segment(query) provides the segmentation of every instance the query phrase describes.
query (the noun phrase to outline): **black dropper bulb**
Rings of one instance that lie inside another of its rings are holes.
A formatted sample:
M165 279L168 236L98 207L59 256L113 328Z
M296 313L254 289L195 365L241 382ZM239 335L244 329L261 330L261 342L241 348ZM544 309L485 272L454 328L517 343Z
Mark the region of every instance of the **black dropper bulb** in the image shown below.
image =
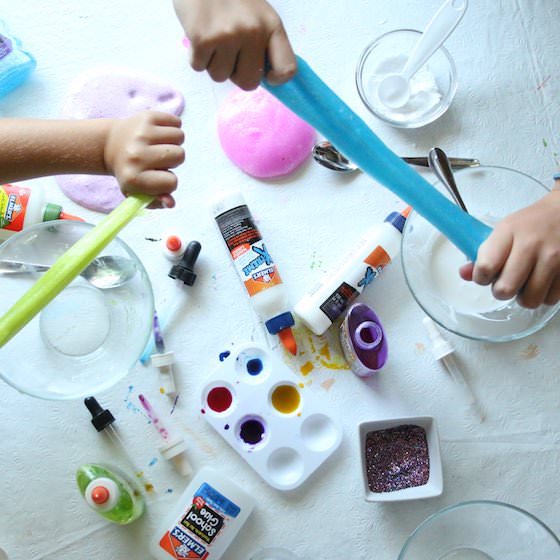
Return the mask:
M96 399L92 396L84 399L85 404L92 416L91 422L98 432L100 432L113 423L115 419L111 412L107 409L103 409Z
M191 286L194 284L197 276L194 272L194 266L201 249L201 244L197 241L191 241L187 246L185 252L181 258L180 262L173 266L169 272L168 276L174 279L179 279L185 284Z

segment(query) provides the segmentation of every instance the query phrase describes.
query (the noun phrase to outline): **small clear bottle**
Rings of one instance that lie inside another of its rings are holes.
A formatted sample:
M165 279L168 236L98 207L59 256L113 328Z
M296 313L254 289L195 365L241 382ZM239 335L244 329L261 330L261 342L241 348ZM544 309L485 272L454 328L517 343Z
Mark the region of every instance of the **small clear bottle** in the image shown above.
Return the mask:
M75 475L78 487L87 504L99 514L114 523L125 525L133 522L143 514L145 506L141 492L132 481L116 468L98 464L87 464L80 467Z
M62 219L66 219L82 221L80 217L65 213L60 205L45 202L45 195L43 190L39 188L31 189L27 187L16 185L6 184L0 186L0 240L4 240L27 227L41 222Z
M29 76L36 67L36 61L30 53L21 48L21 42L14 36L9 31L4 23L0 21L0 97L2 97L23 83Z
M410 206L400 213L396 212L389 214L383 223L378 224L367 230L343 264L324 276L315 288L302 298L293 309L295 313L309 329L318 335L322 335L350 306L365 288L375 279L400 251L402 233L406 219L410 211Z

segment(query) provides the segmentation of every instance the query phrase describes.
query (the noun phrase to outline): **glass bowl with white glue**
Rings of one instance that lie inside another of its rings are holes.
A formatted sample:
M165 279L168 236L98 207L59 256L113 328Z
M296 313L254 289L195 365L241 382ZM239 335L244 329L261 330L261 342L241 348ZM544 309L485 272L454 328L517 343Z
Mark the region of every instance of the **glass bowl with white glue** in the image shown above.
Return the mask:
M560 557L560 541L546 525L530 513L515 506L498 501L480 500L459 503L445 508L430 516L419 525L408 538L397 560L502 560L551 559Z
M403 230L401 260L405 278L412 295L425 313L441 326L457 335L476 340L492 342L505 342L519 339L534 333L547 324L559 310L560 304L549 306L543 305L536 309L528 309L520 306L515 298L505 301L495 299L492 294L491 286L481 286L475 283L462 280L459 275L459 267L468 261L454 245L423 217L412 210ZM457 185L468 210L476 218L492 227L506 216L532 204L547 194L548 190L542 183L523 173L509 168L496 166L481 166L456 171ZM437 182L433 186L446 194L442 185Z
M60 400L76 398L98 393L111 387L125 376L135 364L146 345L152 330L154 306L150 280L139 258L118 236L86 268L25 326L0 348L0 378L22 392L39 398ZM25 229L0 245L0 315L4 315L29 289L63 253L95 226L89 223L65 220L44 222Z
M444 47L440 47L410 80L410 98L404 106L397 108L388 107L381 100L378 93L379 84L388 75L397 73L405 66L408 56L423 33L412 29L400 29L385 33L367 46L360 56L355 73L356 85L361 99L372 114L392 126L403 128L416 128L429 124L445 113L451 104L457 89L456 68L452 57Z

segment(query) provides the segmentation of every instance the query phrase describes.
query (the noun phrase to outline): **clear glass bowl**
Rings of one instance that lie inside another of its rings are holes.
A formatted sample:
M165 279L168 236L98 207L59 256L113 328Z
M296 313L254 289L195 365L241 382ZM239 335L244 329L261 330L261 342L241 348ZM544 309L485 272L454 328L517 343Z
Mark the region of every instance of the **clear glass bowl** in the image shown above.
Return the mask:
M141 262L132 250L117 237L98 256L109 255L130 259L137 271L124 285L108 289L98 289L80 275L74 280L18 333L0 349L0 377L21 392L45 399L71 399L97 393L110 387L124 377L135 364L143 350L151 333L154 307L152 289L148 276ZM51 265L72 245L95 226L86 223L70 221L43 222L26 229L10 238L0 246L0 259L11 259L31 263ZM0 276L0 315L4 314L36 281L42 272Z
M546 560L560 557L560 541L547 526L530 513L511 505L495 501L468 501L445 508L429 517L418 526L408 538L399 555L397 560L526 560L532 558Z
M416 128L431 123L446 112L454 97L457 87L455 64L450 54L444 47L440 47L411 81L411 99L403 108L392 109L384 105L380 100L377 93L378 84L384 76L398 72L405 64L408 56L421 35L420 31L409 29L401 29L388 32L376 39L365 48L359 59L355 74L356 85L361 99L373 115L393 126L403 128Z
M433 226L413 210L408 218L403 232L401 258L405 279L414 298L427 315L444 328L458 335L477 340L493 342L505 342L522 338L537 331L553 318L560 306L542 306L534 310L523 308L515 300L499 301L492 298L490 286L482 286L461 280L458 271L460 265L466 263L466 258ZM523 173L505 167L491 166L481 166L457 171L456 176L457 184L467 208L472 215L491 226L495 225L501 218L535 202L547 194L548 190L542 183ZM445 193L443 186L439 182L433 184L437 189Z

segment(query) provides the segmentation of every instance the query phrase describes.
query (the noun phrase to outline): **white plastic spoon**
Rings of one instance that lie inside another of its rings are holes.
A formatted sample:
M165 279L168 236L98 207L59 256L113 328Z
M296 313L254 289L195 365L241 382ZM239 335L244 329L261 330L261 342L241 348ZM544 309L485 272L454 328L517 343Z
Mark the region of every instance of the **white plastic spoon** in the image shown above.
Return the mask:
M423 66L426 62L445 41L461 20L467 8L468 0L446 0L433 17L413 49L403 69L398 73L388 75L382 79L378 86L378 92L379 98L384 105L390 108L395 109L402 107L407 103L410 97L410 80Z

